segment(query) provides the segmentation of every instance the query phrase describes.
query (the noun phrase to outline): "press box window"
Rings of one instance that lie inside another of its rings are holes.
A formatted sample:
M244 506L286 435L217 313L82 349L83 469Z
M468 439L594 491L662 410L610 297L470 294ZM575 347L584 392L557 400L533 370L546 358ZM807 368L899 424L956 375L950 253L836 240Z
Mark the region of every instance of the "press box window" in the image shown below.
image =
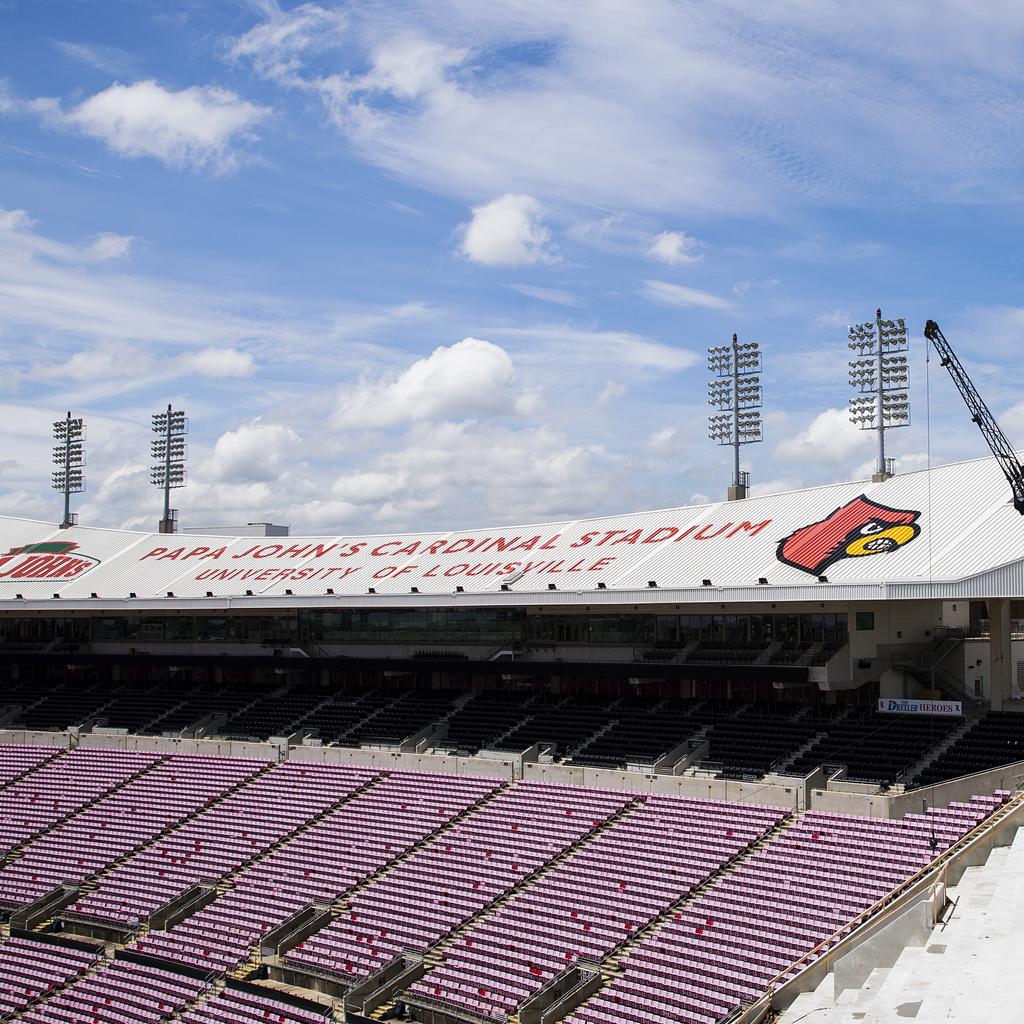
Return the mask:
M855 623L857 631L871 631L875 629L874 618L874 612L870 611L859 611L855 613Z

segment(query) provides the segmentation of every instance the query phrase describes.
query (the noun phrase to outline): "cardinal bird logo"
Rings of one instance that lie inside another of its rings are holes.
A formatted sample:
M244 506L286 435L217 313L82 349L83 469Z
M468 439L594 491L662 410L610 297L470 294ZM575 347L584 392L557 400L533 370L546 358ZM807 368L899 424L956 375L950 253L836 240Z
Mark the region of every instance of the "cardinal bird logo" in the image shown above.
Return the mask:
M802 571L818 576L838 561L890 552L910 542L920 534L919 511L895 509L872 501L863 494L832 512L827 518L798 529L779 542L776 555L780 561Z

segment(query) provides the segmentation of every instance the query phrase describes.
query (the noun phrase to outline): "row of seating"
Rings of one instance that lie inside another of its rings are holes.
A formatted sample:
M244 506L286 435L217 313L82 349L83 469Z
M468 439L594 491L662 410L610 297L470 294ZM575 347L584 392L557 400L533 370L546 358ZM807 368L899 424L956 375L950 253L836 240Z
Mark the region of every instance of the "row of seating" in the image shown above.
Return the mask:
M912 815L894 821L812 812L773 837L769 843L694 903L674 914L667 924L629 952L624 961L624 976L611 982L566 1018L566 1024L621 1024L624 1020L646 1024L715 1024L743 1003L757 999L774 979L800 973L793 965L810 955L819 944L837 932L987 816L1005 795L977 799L926 815Z
M140 847L254 775L266 763L250 760L171 755L154 758L152 765L118 789L25 845L19 858L0 868L0 906L10 908L29 904L62 883L80 883ZM72 763L71 755L64 755L56 765Z
M47 761L8 785L3 792L3 800L0 804L0 850L7 851L56 824L72 813L118 787L161 759L157 755L125 751L111 751L79 748Z
M167 1019L197 999L209 986L208 982L159 968L123 960L116 960L81 976L43 1002L32 1006L21 1014L19 1020L40 1024L148 1024Z
M448 949L444 964L428 972L409 992L440 1003L498 1020L512 1013L553 978L581 960L598 963L644 928L651 920L718 871L788 815L784 809L652 796L638 798L633 809L494 913L489 915Z
M1024 760L1024 714L1010 712L992 712L969 726L967 731L915 776L913 785L925 786L981 771Z
M367 787L335 810L234 877L231 889L169 931L152 931L135 947L138 951L209 969L228 970L244 960L267 933L313 903L326 905L403 854L501 786L499 780L404 773L391 775L373 774Z
M346 913L288 953L289 962L348 978L363 978L389 963L405 949L424 951L591 833L631 801L627 794L518 782L350 900Z
M910 782L907 772L923 759L929 750L939 745L960 722L958 718L937 716L912 716L876 713L864 708L856 708L843 720L832 725L823 737L796 760L789 769L793 774L805 775L821 764L845 765L849 780L868 782L889 786L898 781Z
M12 937L0 947L0 1017L6 1017L49 995L57 989L85 972L99 961L101 951L87 952L51 943Z
M332 1019L331 1007L261 992L250 986L229 985L215 992L210 980L189 976L146 962L125 959L105 960L101 949L86 951L61 942L45 942L13 937L0 944L0 1017L19 1013L19 1020L45 1024L152 1024L174 1018L186 1024L325 1024Z
M202 881L214 881L246 864L361 787L373 773L364 769L285 762L271 766L234 792L119 864L93 889L67 909L75 918L96 921L131 929Z

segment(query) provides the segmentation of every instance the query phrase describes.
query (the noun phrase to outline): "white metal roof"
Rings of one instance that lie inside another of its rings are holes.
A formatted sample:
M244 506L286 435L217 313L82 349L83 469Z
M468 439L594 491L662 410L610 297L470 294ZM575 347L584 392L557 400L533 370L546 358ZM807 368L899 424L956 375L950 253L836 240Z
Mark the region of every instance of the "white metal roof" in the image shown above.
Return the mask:
M139 603L185 607L310 605L326 603L328 589L348 604L473 602L499 605L638 602L785 601L1021 596L1024 573L1024 519L1011 507L1009 486L992 458L900 475L881 483L856 481L731 502L548 523L420 533L302 537L238 537L151 534L83 527L61 530L52 524L0 517L0 609L59 597L70 606L124 606L131 593Z

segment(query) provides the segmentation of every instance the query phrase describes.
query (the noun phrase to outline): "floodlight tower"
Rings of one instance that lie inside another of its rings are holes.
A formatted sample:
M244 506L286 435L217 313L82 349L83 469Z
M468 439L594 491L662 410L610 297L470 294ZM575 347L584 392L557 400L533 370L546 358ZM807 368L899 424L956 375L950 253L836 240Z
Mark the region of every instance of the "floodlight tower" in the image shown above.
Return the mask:
M60 528L66 529L77 524L77 515L70 512L70 494L85 491L85 478L83 470L85 463L85 425L82 418L72 418L70 410L65 418L53 422L53 438L57 442L52 451L53 464L58 468L52 473L52 488L64 494L64 513Z
M186 450L185 435L188 430L188 423L184 411L177 411L169 404L166 411L152 416L152 430L158 437L151 442L151 455L154 460L151 470L151 482L164 490L164 512L159 524L159 532L168 534L176 532L177 510L170 507L170 489L184 487L186 482L185 466Z
M894 460L885 456L885 433L887 429L906 426L910 424L909 388L908 337L904 319L884 320L878 308L875 321L855 325L848 328L849 346L859 357L849 360L849 382L860 393L849 400L850 420L862 430L876 430L878 435L878 455L873 482L882 482L894 474Z
M763 438L761 414L759 410L762 404L761 371L761 354L757 342L738 344L737 334L733 334L731 345L708 348L708 371L717 375L708 385L708 402L718 413L709 415L709 437L722 445L731 445L734 450L733 480L727 494L728 500L745 499L749 489L749 473L740 470L740 445L761 442Z

